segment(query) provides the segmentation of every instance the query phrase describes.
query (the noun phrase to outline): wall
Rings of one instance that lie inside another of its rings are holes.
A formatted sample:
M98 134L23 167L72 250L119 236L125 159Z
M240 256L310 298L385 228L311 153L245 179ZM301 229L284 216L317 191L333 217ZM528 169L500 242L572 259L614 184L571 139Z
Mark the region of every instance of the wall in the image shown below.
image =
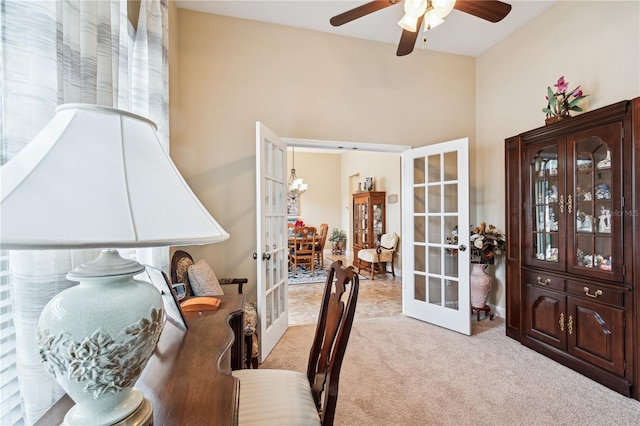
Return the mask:
M476 100L477 122L476 133L478 150L475 159L477 165L474 182L476 196L475 218L493 223L503 230L505 225L504 140L508 137L544 125L544 114L540 111L545 105L546 88L553 85L562 74L572 88L579 84L588 96L582 104L589 111L622 100L640 96L640 2L593 2L589 1L569 2L561 1L503 41L477 58L477 85ZM489 303L505 308L504 279L504 261L496 265L498 284L492 287Z
M340 213L340 198L341 178L340 173L341 155L337 154L315 153L306 153L295 151L295 164L297 176L303 179L308 186L307 191L300 196L300 217L307 225L319 227L320 224L325 223L329 224L329 231L334 227L339 227L341 218ZM292 166L292 153L288 152L288 175Z
M392 45L178 9L178 30L177 64L179 97L171 100L171 155L178 168L201 201L231 236L229 240L218 244L186 248L196 259L205 258L219 275L249 277L248 299L255 298L256 266L251 254L255 251L255 121L261 121L282 137L323 140L352 141L419 146L466 136L475 141L475 62L473 58L420 50L402 58L395 57L396 47Z

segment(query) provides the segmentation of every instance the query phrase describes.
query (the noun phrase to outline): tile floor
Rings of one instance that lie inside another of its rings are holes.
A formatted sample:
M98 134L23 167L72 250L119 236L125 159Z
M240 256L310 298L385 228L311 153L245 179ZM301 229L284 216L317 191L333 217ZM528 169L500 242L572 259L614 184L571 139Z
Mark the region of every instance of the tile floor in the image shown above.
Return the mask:
M374 280L368 279L360 281L360 286L356 311L356 318L367 318L400 315L402 311L402 287L401 280L398 276L394 277L389 273L385 275L376 275ZM289 305L289 325L316 324L324 283L316 284L302 284L290 285L288 289ZM344 256L325 254L325 269L334 260L343 260L344 265L351 265L351 258ZM363 270L363 275L367 275Z

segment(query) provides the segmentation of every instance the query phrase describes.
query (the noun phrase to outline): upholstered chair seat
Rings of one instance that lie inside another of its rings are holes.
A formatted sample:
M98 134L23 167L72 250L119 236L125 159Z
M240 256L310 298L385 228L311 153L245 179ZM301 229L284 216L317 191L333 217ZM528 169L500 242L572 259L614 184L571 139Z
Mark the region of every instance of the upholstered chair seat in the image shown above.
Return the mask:
M340 370L354 318L360 280L351 267L344 267L341 261L336 261L330 267L320 308L315 336L310 351L306 375L298 371L272 369L235 370L231 374L239 380L239 396L238 425L243 426L319 425L328 426L333 425L338 394Z
M366 248L358 251L358 273L364 265L369 268L371 275L371 279L373 280L375 274L386 273L386 263L391 263L391 274L395 277L393 258L396 250L399 238L395 232L390 232L392 233L383 234L380 239L380 245L374 248Z

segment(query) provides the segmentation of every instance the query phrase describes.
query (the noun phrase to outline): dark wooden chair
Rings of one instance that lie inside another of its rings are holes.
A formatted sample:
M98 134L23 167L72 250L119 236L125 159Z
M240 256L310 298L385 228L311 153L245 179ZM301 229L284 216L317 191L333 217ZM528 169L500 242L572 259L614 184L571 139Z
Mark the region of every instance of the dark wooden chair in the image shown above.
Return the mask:
M313 343L310 352L306 375L296 371L269 369L238 370L231 373L240 380L239 413L239 425L281 424L286 425L333 425L338 393L339 376L355 313L359 285L358 276L351 267L344 267L341 261L336 261L331 265L326 283ZM349 283L351 290L346 290Z
M295 227L294 232L295 240L289 254L289 263L292 270L296 275L298 265L308 265L312 273L315 273L315 258L317 239L317 229L314 227L306 227Z
M255 303L249 302L245 302L245 315L244 334L246 355L245 356L245 364L247 368L258 368L257 350L253 347L257 345L256 329L257 323L257 309ZM185 300L194 295L188 274L188 268L194 264L193 258L188 252L181 250L176 250L172 257L171 264L171 279L173 284L177 283L181 283L185 285L186 296ZM236 285L238 294L243 294L243 285L248 282L248 278L218 278L220 285Z

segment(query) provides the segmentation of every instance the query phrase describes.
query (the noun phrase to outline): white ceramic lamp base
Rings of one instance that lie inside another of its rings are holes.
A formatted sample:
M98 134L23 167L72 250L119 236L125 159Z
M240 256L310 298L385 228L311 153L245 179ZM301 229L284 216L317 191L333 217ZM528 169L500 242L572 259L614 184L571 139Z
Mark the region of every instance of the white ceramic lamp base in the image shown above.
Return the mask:
M144 271L144 266L134 261L122 258L116 250L105 250L97 259L77 267L66 276L71 281L81 281L79 285L61 292L46 305L39 320L37 336L42 361L47 369L56 379L76 404L65 416L65 425L110 425L123 420L150 404L145 401L141 391L132 388L152 354L162 330L164 315L162 298L154 286L147 282L134 280L134 276Z

